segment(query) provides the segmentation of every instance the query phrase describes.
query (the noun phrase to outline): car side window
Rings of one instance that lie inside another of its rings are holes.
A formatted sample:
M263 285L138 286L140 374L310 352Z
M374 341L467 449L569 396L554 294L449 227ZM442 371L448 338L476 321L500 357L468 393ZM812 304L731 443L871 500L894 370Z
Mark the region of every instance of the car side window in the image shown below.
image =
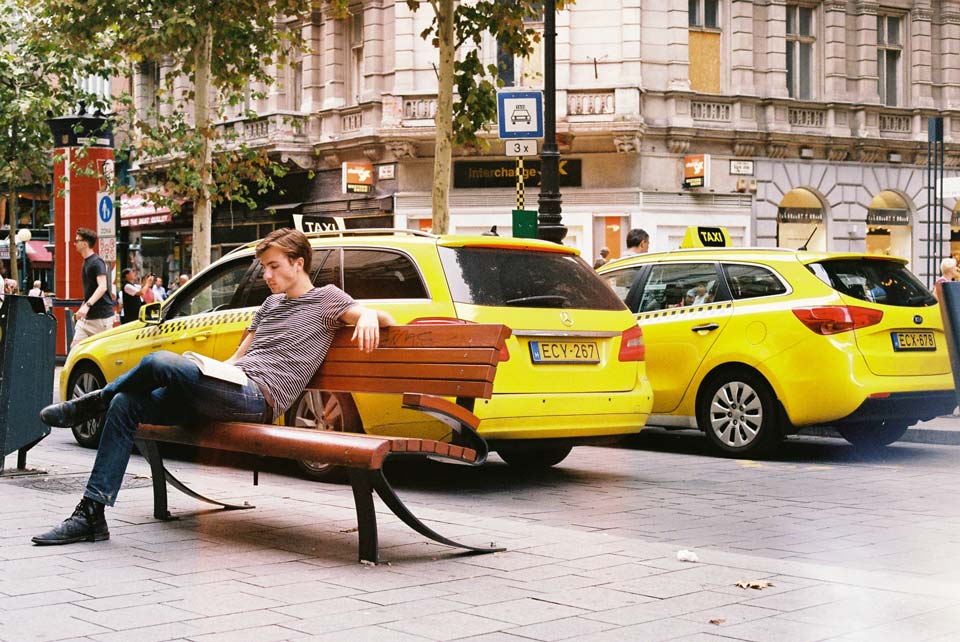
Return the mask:
M787 292L786 285L769 269L761 266L734 264L725 264L724 269L732 297L737 300L777 295Z
M652 267L649 277L646 281L637 312L644 312L706 304L726 298L719 286L718 275L714 263L678 263L656 265Z
M164 319L171 319L195 315L220 310L241 307L240 303L242 298L239 294L240 285L251 268L250 258L239 258L187 283L164 309Z
M639 308L641 290L644 268L646 266L641 265L623 269L608 273L602 275L604 279L617 295L627 306L634 313L638 312Z
M345 249L343 255L343 268L344 290L355 299L397 299L428 298L427 292L416 265L408 256L395 251L375 249Z

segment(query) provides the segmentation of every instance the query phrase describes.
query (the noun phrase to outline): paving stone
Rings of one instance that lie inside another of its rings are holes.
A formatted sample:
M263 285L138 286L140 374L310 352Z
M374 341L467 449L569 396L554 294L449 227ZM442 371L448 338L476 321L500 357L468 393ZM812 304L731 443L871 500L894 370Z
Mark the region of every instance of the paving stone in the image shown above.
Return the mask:
M523 598L521 599L472 608L464 611L466 613L519 625L528 624L561 618L576 616L588 612L584 609L578 608L546 601L541 598Z
M575 617L556 619L506 630L508 633L546 642L569 639L579 639L583 636L614 628L612 624Z
M420 636L433 640L443 641L469 637L501 630L512 626L503 622L466 613L455 613L457 612L419 617L415 617L399 622L394 622L385 626L389 629Z

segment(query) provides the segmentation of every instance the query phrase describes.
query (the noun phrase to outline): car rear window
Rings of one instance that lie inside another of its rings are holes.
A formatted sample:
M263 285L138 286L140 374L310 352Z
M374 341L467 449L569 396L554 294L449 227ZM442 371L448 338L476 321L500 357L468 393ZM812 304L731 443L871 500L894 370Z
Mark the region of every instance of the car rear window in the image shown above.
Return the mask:
M440 256L452 297L455 302L486 306L508 307L559 308L605 310L624 310L624 304L585 261L574 255L551 252L479 247L440 248Z
M807 268L828 285L843 294L865 301L900 307L922 307L935 304L936 300L918 279L901 263L888 260L865 258L861 259L834 259L808 264Z

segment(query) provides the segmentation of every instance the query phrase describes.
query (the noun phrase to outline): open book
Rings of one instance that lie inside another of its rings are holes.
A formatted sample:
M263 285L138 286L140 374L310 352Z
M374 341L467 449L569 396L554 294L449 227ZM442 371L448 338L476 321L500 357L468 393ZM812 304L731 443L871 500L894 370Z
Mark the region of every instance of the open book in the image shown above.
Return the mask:
M195 352L189 351L183 353L183 356L196 364L203 375L213 378L243 386L247 384L248 378L242 370L234 365L216 360Z

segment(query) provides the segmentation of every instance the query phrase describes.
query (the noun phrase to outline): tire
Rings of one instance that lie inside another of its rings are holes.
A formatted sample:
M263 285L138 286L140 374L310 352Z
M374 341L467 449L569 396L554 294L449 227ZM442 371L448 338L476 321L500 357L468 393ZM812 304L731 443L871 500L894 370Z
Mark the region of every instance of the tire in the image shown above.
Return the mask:
M572 450L572 446L532 446L498 448L498 455L512 467L520 468L528 470L540 470L549 468L558 464L564 460Z
M754 457L771 454L783 438L778 402L768 383L758 375L748 370L730 370L711 377L701 387L697 405L697 422L714 448L726 455L737 457Z
M84 394L103 388L106 384L105 378L98 368L91 364L82 364L74 369L70 376L67 390L68 400L76 398ZM101 438L104 421L103 417L90 420L71 429L75 439L82 447L95 449L98 447Z
M901 439L907 430L909 425L906 421L889 420L874 424L863 423L842 425L837 427L842 436L851 444L861 449L868 450L875 450L890 445Z
M290 407L285 416L287 425L291 426L321 430L363 433L360 416L350 394L313 390L308 390ZM296 461L297 466L303 476L314 481L329 482L338 482L343 480L344 474L340 467L308 461Z

